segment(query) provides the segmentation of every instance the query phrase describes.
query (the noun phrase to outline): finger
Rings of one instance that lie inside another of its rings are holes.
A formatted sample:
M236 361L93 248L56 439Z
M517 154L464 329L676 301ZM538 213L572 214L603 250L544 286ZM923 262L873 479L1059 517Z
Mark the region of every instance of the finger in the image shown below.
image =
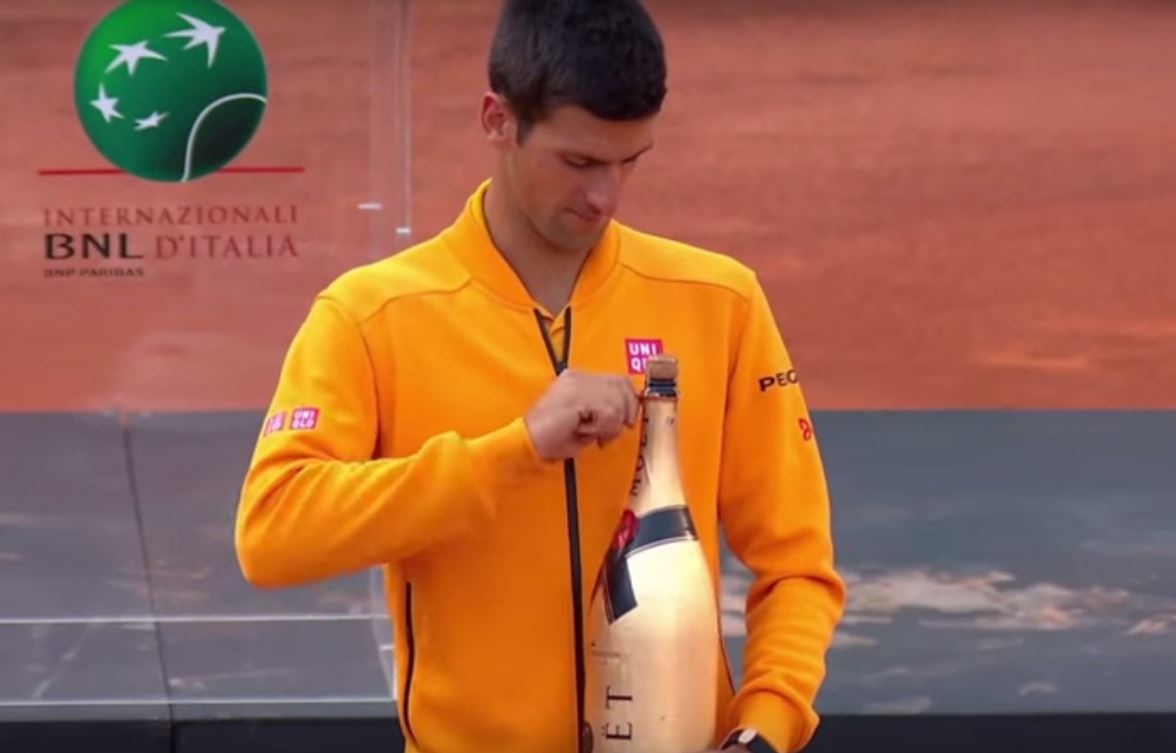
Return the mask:
M626 426L632 426L635 420L635 407L632 392L632 386L625 377L611 377L608 381L608 397L617 411L618 421Z
M640 415L641 402L637 390L627 378L621 377L620 388L621 389L625 408L625 421L628 426L632 427L636 425Z
M619 435L622 430L625 420L623 401L620 395L609 385L601 385L588 409L582 415L586 414L590 417L579 425L579 431L589 434L598 439L609 441Z
M592 444L600 442L599 441L594 434L578 432L573 436L573 446L574 450L572 454L577 454L582 450Z
M623 425L623 416L618 408L610 405L593 412L593 419L581 425L580 430L599 438L610 440L621 433Z

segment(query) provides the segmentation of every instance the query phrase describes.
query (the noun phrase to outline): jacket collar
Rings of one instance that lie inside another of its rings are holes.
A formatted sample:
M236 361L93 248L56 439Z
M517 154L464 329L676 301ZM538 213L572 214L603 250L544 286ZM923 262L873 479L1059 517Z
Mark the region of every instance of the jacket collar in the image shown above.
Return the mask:
M514 270L494 244L489 232L484 212L483 201L491 180L486 180L470 196L463 211L454 223L445 232L450 248L470 274L498 297L515 306L543 310L542 306L532 298ZM572 293L570 305L575 306L600 289L615 268L619 253L619 228L615 220L609 223L599 243L590 252L581 270Z

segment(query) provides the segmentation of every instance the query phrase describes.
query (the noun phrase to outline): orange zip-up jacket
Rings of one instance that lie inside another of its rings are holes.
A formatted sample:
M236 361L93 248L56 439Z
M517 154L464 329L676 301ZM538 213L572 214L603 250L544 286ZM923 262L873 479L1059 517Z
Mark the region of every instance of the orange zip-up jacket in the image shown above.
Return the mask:
M732 688L729 664L718 673L717 742L735 727L753 727L781 753L804 746L818 724L813 702L825 672L825 655L844 604L844 585L834 568L827 489L811 419L768 303L753 273L732 259L636 231L613 221L586 261L566 310L551 315L535 303L490 239L481 206L488 181L479 187L454 225L418 246L342 275L317 296L290 347L244 483L237 517L236 546L244 577L259 587L293 586L376 566L385 568L388 607L394 625L398 711L409 753L562 753L582 750L586 624L592 587L628 498L637 456L638 428L603 448L592 446L570 462L545 462L538 456L522 418L563 368L627 374L642 388L644 355L660 350L679 357L681 464L685 490L701 544L719 584L720 519L732 550L755 576L747 600L747 637L742 687Z

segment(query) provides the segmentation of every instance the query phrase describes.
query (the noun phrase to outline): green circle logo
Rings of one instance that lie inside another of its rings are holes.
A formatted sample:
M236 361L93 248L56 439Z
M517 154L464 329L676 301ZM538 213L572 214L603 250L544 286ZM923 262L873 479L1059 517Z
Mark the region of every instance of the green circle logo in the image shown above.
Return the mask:
M184 182L210 174L226 165L246 147L260 124L266 105L267 83L265 62L258 44L248 27L233 13L215 0L129 0L106 16L89 35L78 59L75 76L75 104L83 127L93 144L110 162L136 176L155 181Z

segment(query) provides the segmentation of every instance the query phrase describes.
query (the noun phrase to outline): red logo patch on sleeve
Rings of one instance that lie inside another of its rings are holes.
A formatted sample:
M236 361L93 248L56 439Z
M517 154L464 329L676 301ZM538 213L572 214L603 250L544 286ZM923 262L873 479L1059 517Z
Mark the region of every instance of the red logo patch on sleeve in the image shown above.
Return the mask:
M645 374L646 364L649 358L664 352L662 339L626 339L625 344L626 358L629 374Z
M267 420L263 433L263 437L268 436L278 431L282 431L285 427L286 412L282 411L274 415Z
M308 430L316 428L320 415L320 409L313 407L303 407L293 410L290 426L290 430Z

